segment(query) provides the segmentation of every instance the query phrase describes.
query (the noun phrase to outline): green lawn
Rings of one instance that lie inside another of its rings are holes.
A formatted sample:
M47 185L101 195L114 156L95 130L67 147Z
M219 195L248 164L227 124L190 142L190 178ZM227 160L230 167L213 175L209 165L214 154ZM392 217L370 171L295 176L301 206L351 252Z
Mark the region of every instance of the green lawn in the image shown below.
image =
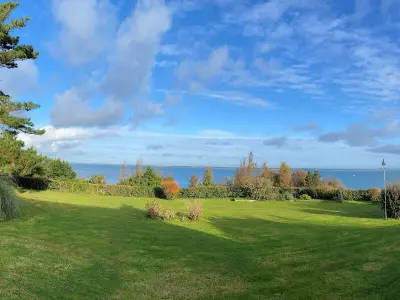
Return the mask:
M400 292L400 221L387 221L380 219L381 212L377 206L366 203L333 203L316 201L302 202L232 202L228 200L204 200L205 215L200 221L192 223L177 220L165 222L145 219L143 210L146 199L135 199L42 192L24 194L23 220L0 222L0 299L372 299L398 299ZM181 211L185 210L184 200L160 201L168 207Z

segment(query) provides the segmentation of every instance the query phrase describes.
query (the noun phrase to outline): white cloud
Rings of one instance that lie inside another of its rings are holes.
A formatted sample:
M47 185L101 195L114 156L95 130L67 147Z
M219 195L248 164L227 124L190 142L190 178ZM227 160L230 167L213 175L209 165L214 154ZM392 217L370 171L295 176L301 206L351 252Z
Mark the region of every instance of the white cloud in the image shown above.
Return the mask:
M52 45L52 50L56 57L65 57L68 63L72 65L80 65L94 60L110 46L112 41L112 35L115 29L116 23L116 8L107 0L53 0L53 15L55 19L60 26L60 30L57 42Z
M78 127L72 128L59 128L51 126L47 126L41 129L45 129L45 134L40 136L24 134L22 133L18 136L21 140L25 142L25 147L34 147L42 152L58 152L66 148L76 146L87 140L110 135L117 135L119 131L113 130L109 130L94 128L87 129Z
M39 88L38 80L39 76L39 71L37 65L31 60L26 61L18 62L18 68L10 69L4 68L0 68L0 90L9 95L13 97L17 97L22 94L27 92L31 92Z
M184 85L186 84L190 84L194 82L202 86L208 82L208 81L222 73L223 69L227 65L229 58L229 52L228 47L224 46L214 49L206 60L187 60L182 62L179 66L177 70L177 78L179 83Z
M108 100L104 106L99 108L94 108L90 106L89 95L82 90L75 87L71 87L73 88L55 96L55 103L51 113L52 124L56 126L91 126L95 125L104 126L115 124L120 118L122 114L122 104L118 101Z
M107 55L108 67L103 78L97 79L96 85L98 90L103 91L103 96L99 99L93 98L91 94L85 93L86 86L73 87L68 90L56 95L52 115L53 124L59 126L100 126L116 124L125 115L134 108L133 120L137 126L140 121L162 114L162 107L158 104L147 101L144 95L148 92L148 86L155 63L156 56L160 49L160 42L163 34L169 30L171 22L171 13L162 0L142 0L137 2L135 9L119 26L111 40L112 48ZM101 17L102 9L108 6L107 2L91 1L84 6L91 12L89 19ZM102 35L98 31L103 23L99 22L98 28L94 24L85 34L90 35ZM78 17L75 21L80 24L69 25L76 31L87 22ZM62 2L68 12L74 9L77 1L70 2ZM72 35L71 42L78 49L76 43L80 41L80 36ZM104 104L99 106L103 99ZM92 57L96 54L87 55ZM96 49L99 45L95 43Z

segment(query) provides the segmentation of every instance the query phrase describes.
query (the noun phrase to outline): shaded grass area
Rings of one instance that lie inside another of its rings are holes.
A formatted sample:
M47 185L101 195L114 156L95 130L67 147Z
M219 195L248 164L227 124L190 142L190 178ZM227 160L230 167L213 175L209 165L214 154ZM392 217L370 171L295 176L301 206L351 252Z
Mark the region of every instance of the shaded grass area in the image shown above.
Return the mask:
M336 203L316 201L302 202L233 202L225 200L204 200L205 216L200 221L191 223L177 220L165 222L144 219L145 199L133 199L43 192L23 194L23 219L9 222L0 222L0 299L396 299L400 292L400 284L397 279L400 272L400 244L397 239L400 229L398 221L383 221L378 206L365 203ZM160 201L170 209L185 211L184 200Z

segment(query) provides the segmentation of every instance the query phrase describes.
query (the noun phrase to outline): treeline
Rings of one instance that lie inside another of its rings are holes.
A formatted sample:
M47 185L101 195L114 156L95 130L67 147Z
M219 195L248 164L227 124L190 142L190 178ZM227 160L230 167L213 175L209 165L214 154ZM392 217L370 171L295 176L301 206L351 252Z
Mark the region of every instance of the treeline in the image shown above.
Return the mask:
M0 137L0 167L1 173L14 177L45 177L51 179L61 180L70 179L75 179L77 175L69 163L58 159L54 159L38 154L36 150L33 147L25 149L23 141L18 140L16 135L10 133L4 132Z

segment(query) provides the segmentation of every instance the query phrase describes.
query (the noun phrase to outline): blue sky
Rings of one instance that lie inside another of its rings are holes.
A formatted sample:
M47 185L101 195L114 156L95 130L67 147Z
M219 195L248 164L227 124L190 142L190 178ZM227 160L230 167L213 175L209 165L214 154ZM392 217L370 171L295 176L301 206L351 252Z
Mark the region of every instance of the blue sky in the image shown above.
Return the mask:
M250 151L254 151L258 162L265 162L274 167L284 160L294 167L378 168L383 156L391 167L400 167L397 159L400 152L400 130L397 110L400 88L400 52L398 34L400 27L400 0L281 0L259 1L237 0L57 0L22 0L14 16L31 16L30 26L17 32L23 43L33 44L41 54L36 61L22 62L16 70L2 70L2 90L20 100L33 100L43 106L31 115L36 124L47 129L47 133L40 137L21 135L21 139L44 154L82 163L134 163L138 158L146 164L235 166Z

